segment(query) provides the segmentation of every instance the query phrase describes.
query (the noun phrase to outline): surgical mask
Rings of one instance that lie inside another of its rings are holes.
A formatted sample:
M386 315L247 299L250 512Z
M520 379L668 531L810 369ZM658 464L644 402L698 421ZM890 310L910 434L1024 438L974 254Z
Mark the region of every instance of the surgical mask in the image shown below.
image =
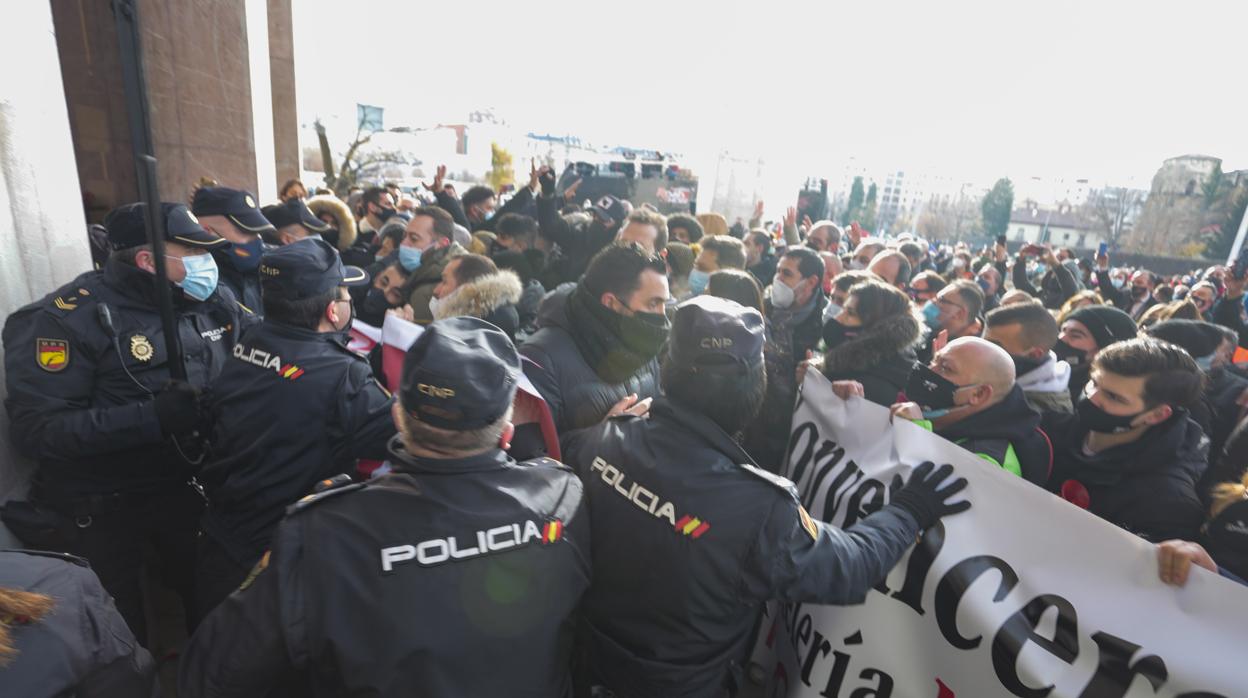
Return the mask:
M1125 286L1126 280L1123 278L1113 278L1111 280L1112 286L1116 289L1121 289Z
M182 257L167 255L168 258L177 259L182 263L185 271L185 278L177 284L186 295L198 301L206 301L216 290L219 278L219 270L214 260L210 254L201 254Z
M1085 358L1085 352L1076 348L1072 347L1064 341L1059 339L1054 346L1053 350L1057 358L1066 362L1072 366L1078 365L1084 362Z
M927 301L922 308L923 319L928 328L934 331L939 331L941 328L939 320L940 310L939 306L933 301Z
M421 266L423 251L414 247L404 246L399 246L399 261L405 270L412 272Z
M795 291L787 285L778 279L773 282L770 295L773 306L782 309L791 307L795 301Z
M238 271L245 273L255 271L259 266L263 249L263 243L258 237L244 244L232 243L227 258L232 267Z
M833 302L829 302L825 310L824 315L825 320L829 321L840 314L842 310L841 306Z
M694 295L699 295L704 293L709 283L709 278L710 274L704 271L695 269L690 272L689 279L690 288Z
M429 309L434 320L442 319L439 314L439 312L444 306L444 299L440 299L435 296L431 296L429 303Z
M1131 422L1143 412L1124 416L1110 414L1093 403L1086 393L1081 395L1075 406L1079 424L1084 428L1090 431L1109 434L1125 431L1131 429Z

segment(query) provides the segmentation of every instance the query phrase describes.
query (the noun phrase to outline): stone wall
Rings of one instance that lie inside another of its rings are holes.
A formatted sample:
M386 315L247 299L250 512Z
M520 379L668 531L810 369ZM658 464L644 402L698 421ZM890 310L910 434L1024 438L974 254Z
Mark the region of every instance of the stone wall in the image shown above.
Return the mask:
M1153 178L1151 189L1138 220L1124 242L1123 247L1137 252L1155 254L1176 254L1179 247L1195 238L1202 227L1205 207L1202 186L1221 159L1204 156L1183 156L1166 160Z

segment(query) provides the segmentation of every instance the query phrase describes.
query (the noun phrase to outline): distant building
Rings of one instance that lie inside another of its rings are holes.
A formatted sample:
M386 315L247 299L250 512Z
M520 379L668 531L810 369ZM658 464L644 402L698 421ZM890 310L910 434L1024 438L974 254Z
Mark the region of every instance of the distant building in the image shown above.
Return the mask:
M1105 234L1091 223L1078 215L1076 210L1068 206L1064 206L1054 209L1042 209L1038 207L1026 207L1013 210L1006 236L1012 242L1043 244L1050 244L1056 247L1069 247L1079 249L1090 249L1098 247L1103 240Z
M1210 202L1206 201L1204 185L1220 166L1221 160L1215 157L1189 154L1165 160L1153 178L1150 193L1138 220L1128 235L1123 247L1138 252L1158 254L1173 254L1177 248L1198 238L1205 223L1205 216Z

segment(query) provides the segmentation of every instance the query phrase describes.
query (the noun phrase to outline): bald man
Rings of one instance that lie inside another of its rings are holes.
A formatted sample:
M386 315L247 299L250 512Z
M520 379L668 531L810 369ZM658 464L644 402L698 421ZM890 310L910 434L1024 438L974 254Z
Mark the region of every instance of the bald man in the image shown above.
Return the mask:
M1010 355L998 345L977 337L954 339L937 352L929 366L916 365L905 390L906 401L894 405L891 410L893 416L909 419L994 464L1035 484L1043 485L1048 479L1051 457L1048 441L1037 429L1041 417L1027 404L1022 389L1016 385L1014 363Z
M889 284L895 286L904 292L907 288L910 280L912 267L906 255L899 251L886 249L876 254L868 265L867 270L875 274Z

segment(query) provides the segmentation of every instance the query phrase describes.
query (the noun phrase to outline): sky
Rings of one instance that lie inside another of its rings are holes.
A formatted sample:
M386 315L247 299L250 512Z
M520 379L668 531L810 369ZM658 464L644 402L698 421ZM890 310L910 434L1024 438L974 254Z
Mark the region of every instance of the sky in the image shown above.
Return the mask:
M386 106L387 125L459 122L469 110L489 107L523 130L577 135L596 142L697 153L725 151L814 175L834 171L850 156L873 167L933 171L976 182L1008 177L1065 177L1146 188L1163 159L1192 152L1222 157L1224 170L1248 168L1248 87L1242 58L1248 3L1191 1L1175 3L1047 0L841 1L635 0L605 3L588 0L425 2L390 0L294 0L297 97L301 124L317 118L353 124L356 102Z

